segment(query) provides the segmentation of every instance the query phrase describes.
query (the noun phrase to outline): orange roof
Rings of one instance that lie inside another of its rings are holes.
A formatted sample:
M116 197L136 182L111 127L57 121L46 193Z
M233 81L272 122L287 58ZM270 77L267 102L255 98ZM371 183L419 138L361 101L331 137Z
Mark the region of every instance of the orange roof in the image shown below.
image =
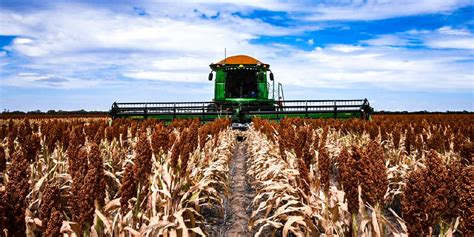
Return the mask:
M252 57L245 55L234 55L236 56L232 56L228 57L224 60L219 61L217 64L257 64L263 64L263 63L256 59Z

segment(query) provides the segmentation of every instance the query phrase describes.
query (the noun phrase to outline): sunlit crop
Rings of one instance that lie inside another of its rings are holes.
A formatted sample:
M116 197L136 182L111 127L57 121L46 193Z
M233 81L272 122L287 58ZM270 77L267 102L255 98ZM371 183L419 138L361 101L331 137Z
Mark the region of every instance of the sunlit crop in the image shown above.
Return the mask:
M255 118L248 131L237 131L230 128L230 120L222 119L203 124L198 120L177 120L166 124L156 120L119 120L110 121L106 118L56 118L0 120L0 235L15 236L221 236L229 232L238 215L241 234L260 236L378 236L473 235L474 219L472 204L474 118L470 115L393 115L389 116L375 116L373 121L351 120L336 120L284 119L277 122ZM243 196L241 204L231 201ZM236 168L236 160L245 164Z

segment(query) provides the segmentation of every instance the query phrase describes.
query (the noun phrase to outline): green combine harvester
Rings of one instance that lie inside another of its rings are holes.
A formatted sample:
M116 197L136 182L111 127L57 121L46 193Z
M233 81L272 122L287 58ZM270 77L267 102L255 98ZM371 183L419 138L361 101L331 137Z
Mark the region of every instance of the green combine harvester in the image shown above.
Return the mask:
M169 121L176 119L198 118L202 121L211 121L217 118L229 117L235 124L244 124L250 122L253 117L276 120L287 117L316 118L354 118L369 119L372 110L367 99L353 100L285 100L281 83L278 83L276 88L273 74L270 69L270 65L261 62L254 58L245 55L230 56L221 61L210 65L212 70L209 76L209 81L213 80L215 74L215 82L214 99L210 102L171 102L113 103L110 113L113 118L123 118L144 119L151 118Z

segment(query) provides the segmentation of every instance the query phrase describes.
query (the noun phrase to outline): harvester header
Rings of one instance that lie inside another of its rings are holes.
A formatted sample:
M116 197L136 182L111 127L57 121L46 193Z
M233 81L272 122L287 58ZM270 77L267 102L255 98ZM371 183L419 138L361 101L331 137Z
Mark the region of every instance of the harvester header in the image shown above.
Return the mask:
M276 88L274 77L269 65L249 56L243 55L235 55L209 65L211 70L208 78L210 82L214 79L214 99L209 102L169 102L113 103L111 113L112 118L135 118L139 119L154 118L168 121L179 118L199 118L203 121L209 121L223 117L230 117L234 122L241 123L249 122L254 117L269 119L280 119L286 117L319 118L356 118L369 119L372 110L367 99L349 100L284 100L283 85L279 82Z

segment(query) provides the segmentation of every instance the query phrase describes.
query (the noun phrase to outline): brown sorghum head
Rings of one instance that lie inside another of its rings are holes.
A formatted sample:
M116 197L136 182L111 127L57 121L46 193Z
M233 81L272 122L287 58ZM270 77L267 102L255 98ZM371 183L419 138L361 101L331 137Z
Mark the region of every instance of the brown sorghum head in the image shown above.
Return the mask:
M459 193L459 207L461 219L460 224L461 229L465 236L474 236L474 210L473 206L474 200L474 194L473 196L474 188L472 184L474 177L474 167L471 165L467 166L463 166L460 170L460 173L455 175L458 177L458 185L456 189Z
M6 186L6 192L4 197L8 207L7 210L7 228L12 235L13 236L25 236L26 227L25 222L25 211L27 207L27 203L26 198L30 190L29 179L29 164L25 152L18 150L13 155L12 165L11 163L8 170L9 180Z
M166 129L162 123L159 123L159 124L155 126L155 129L152 135L151 143L152 145L153 151L157 156L161 151L165 152L166 151L169 140L169 133L168 129Z
M121 197L120 201L121 205L121 211L122 215L124 215L128 212L129 208L128 205L128 201L132 198L136 196L137 182L134 175L133 169L133 165L129 163L125 165L124 171L124 175L122 179L122 186L120 187Z
M60 230L62 226L63 218L63 217L62 213L54 208L51 211L51 216L50 214L49 220L46 225L46 229L44 233L44 236L50 237L61 236Z
M100 207L105 206L105 191L106 187L104 170L103 163L99 147L94 141L91 145L89 154L88 155L89 167L89 171L93 171L95 182L94 180L93 187L93 193L95 193L95 200L97 200Z
M42 196L41 200L41 204L39 210L39 218L45 223L47 223L54 207L56 210L60 210L60 206L61 204L60 200L61 196L61 190L57 186L53 184L49 184L45 189Z
M3 146L0 146L0 172L4 172L6 168L6 161L5 152Z
M474 142L467 142L463 144L460 149L460 155L462 159L461 163L462 162L465 165L472 165L474 158Z
M330 169L331 165L330 158L328 152L326 148L323 148L319 150L318 161L318 167L320 175L321 184L326 192L330 191L329 190L330 180Z
M77 206L79 209L79 213L77 221L79 223L81 230L89 229L92 224L94 216L95 208L94 202L96 198L96 194L95 191L97 183L97 178L98 174L96 169L89 169L86 174L83 181L82 185L81 185L77 200Z
M134 171L136 179L142 186L147 186L149 181L149 175L151 174L152 164L152 153L150 145L146 132L141 133L137 144L135 148L136 157L135 158Z
M342 184L348 200L349 209L351 213L357 213L359 207L358 196L358 186L360 185L362 189L362 199L372 205L383 202L383 198L388 186L388 182L386 174L386 168L384 162L384 156L382 148L376 142L372 141L364 148L353 146L351 154L348 153L346 149L343 149L338 159L340 180Z
M407 224L408 231L410 235L425 235L429 233L429 228L434 226L441 217L447 207L447 197L450 191L448 185L445 181L449 179L448 171L441 158L435 151L431 150L426 156L425 166L408 174L405 190L402 199L403 218Z

